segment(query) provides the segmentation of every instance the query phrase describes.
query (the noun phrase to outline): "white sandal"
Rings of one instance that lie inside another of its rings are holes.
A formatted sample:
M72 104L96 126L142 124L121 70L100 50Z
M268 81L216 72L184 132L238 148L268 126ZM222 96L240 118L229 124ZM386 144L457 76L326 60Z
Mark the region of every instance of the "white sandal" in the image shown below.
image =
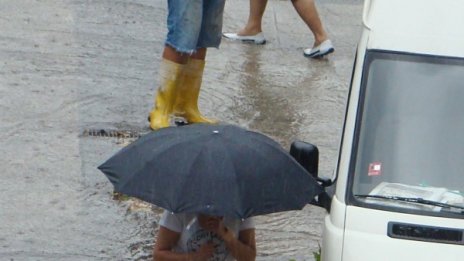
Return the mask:
M315 47L306 49L304 51L304 56L312 58L319 58L323 56L331 53L334 52L334 48L330 40L329 39L322 42L322 43Z
M236 33L223 33L223 36L228 39L232 40L236 40L244 42L248 42L253 43L259 45L267 43L263 33L261 32L259 33L254 35L246 36L239 35Z

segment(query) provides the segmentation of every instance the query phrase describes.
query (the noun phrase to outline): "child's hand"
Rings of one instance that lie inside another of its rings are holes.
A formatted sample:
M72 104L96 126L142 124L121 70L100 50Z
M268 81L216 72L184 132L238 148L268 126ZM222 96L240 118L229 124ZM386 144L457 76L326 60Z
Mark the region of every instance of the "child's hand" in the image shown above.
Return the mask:
M234 233L224 225L223 221L222 221L220 222L219 222L216 233L225 241L227 242L234 239Z
M199 250L198 248L198 251L194 252L193 255L194 256L193 261L205 261L212 257L214 253L214 245L210 242L208 242L201 246Z

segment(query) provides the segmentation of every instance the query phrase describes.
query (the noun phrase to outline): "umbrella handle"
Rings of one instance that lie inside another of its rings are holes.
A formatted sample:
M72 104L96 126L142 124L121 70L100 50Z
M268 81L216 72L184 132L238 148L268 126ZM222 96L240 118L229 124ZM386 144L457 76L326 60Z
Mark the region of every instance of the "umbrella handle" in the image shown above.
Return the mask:
M186 230L190 230L190 228L197 220L197 216L193 217L195 218L191 218L193 219L187 224L186 229Z

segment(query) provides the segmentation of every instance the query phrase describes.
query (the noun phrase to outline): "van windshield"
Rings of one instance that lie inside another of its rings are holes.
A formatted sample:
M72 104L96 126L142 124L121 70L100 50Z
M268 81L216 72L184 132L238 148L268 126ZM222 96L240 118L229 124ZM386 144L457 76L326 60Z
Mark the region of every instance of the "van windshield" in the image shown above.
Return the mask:
M354 155L351 167L352 195L356 202L373 206L418 211L425 214L439 212L441 216L453 213L463 214L464 196L464 59L397 53L389 53L382 51L369 51L366 56L361 92L360 104L355 138Z

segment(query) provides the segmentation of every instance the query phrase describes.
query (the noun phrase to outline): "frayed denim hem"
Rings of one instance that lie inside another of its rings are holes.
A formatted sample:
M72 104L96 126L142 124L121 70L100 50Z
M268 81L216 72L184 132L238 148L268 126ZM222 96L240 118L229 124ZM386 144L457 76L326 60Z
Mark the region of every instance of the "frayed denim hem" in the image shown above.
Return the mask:
M171 47L177 51L177 52L184 53L189 55L193 55L191 54L195 53L196 49L190 49L184 48L180 48L176 46L168 41L167 42L166 40L165 45L167 45Z
M219 44L212 46L200 46L195 48L197 49L180 48L171 43L172 42L166 41L165 44L171 47L177 51L178 52L190 55L194 54L198 49L203 48L214 48L219 49Z

